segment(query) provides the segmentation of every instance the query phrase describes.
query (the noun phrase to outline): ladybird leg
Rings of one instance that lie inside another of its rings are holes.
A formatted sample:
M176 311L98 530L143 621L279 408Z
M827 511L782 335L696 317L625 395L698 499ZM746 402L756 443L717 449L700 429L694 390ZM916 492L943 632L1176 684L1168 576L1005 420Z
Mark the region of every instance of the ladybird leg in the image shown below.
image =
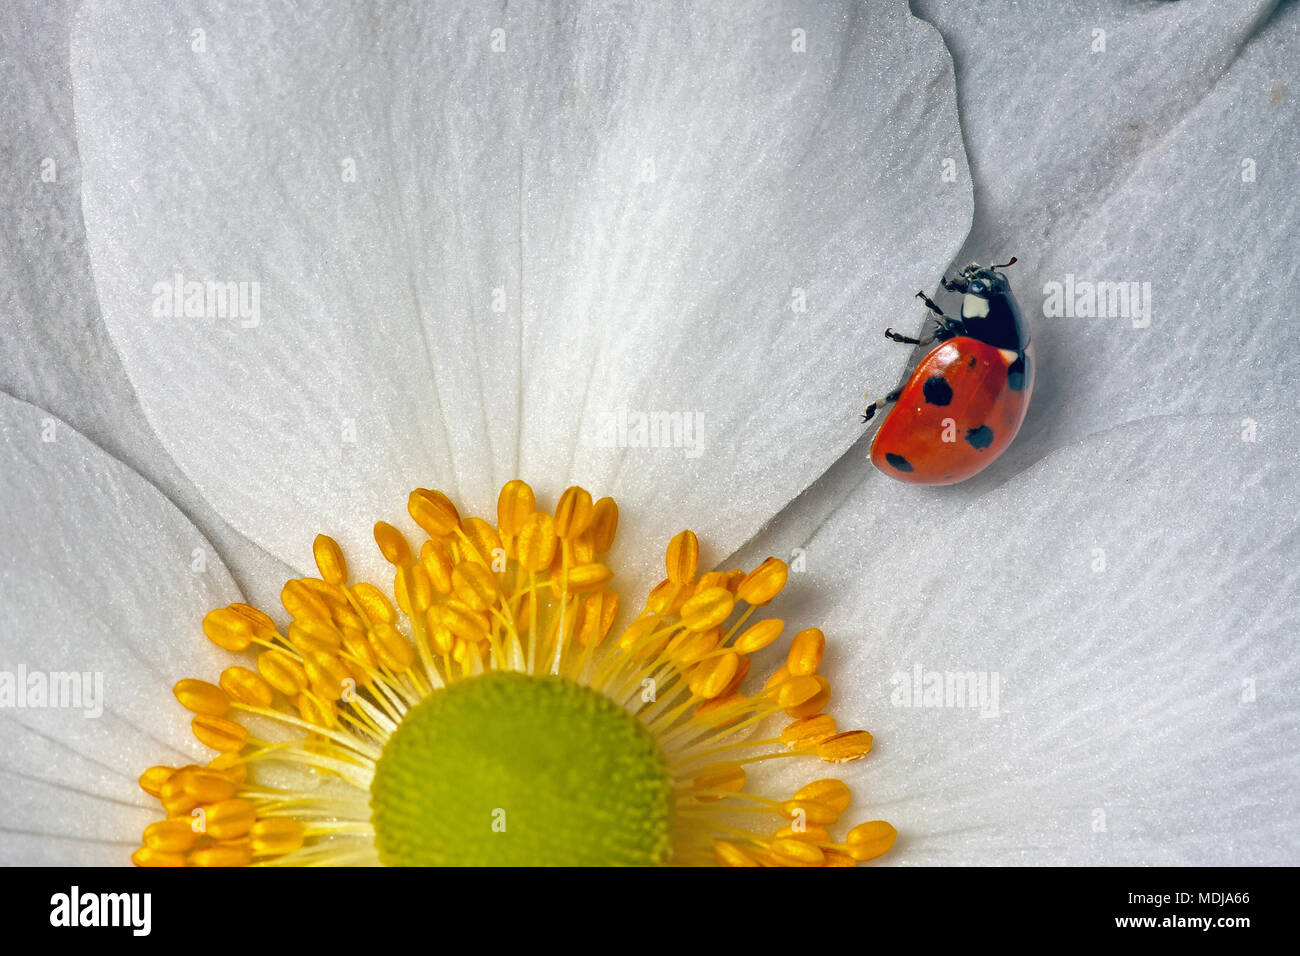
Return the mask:
M865 424L871 420L877 410L887 404L897 401L903 391L901 386L885 396L868 405L861 417L862 424Z
M940 341L966 334L965 323L960 319L945 315L940 315L937 320L938 326L932 336Z
M893 331L891 327L885 331L885 337L893 341L905 344L918 345L923 345L930 344L934 339L934 335L927 336L920 338L910 337Z
M922 299L927 308L940 317L944 316L943 310L935 303L922 291L918 291L915 297Z

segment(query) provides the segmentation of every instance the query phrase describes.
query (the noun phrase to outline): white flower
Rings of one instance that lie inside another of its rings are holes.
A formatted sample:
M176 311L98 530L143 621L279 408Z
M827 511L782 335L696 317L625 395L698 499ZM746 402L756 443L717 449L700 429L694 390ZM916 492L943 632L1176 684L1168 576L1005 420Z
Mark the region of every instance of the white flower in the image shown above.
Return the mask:
M313 535L330 532L370 580L382 566L368 535L419 484L435 484L481 514L506 478L525 476L551 501L571 482L620 499L627 591L656 579L663 545L682 526L696 529L719 568L773 554L792 561L796 612L826 629L837 716L877 737L856 814L889 818L902 834L890 860L906 863L1295 863L1296 701L1297 537L1293 239L1300 217L1292 182L1296 95L1286 82L1298 11L1255 2L1098 13L1094 22L923 2L914 20L902 4L738 4L721 13L670 4L621 20L592 3L502 11L470 3L316 12L160 2L4 11L4 36L20 36L1 116L14 169L0 197L16 225L0 246L2 375L0 673L102 672L105 711L2 707L0 853L7 862L125 862L153 811L134 779L149 764L202 757L170 692L174 681L220 667L196 626L206 610L241 598L272 608L283 579L310 568ZM922 322L916 299L952 262L1017 255L1010 278L1033 325L1040 368L1023 433L999 463L971 482L937 491L899 485L870 470L857 423L862 390L891 387L907 355L880 332ZM1052 283L1150 283L1150 317L1043 316ZM703 423L691 448L604 447L611 416L679 412ZM246 307L226 317L167 315L168 288L231 282ZM973 673L983 707L934 706L924 687Z

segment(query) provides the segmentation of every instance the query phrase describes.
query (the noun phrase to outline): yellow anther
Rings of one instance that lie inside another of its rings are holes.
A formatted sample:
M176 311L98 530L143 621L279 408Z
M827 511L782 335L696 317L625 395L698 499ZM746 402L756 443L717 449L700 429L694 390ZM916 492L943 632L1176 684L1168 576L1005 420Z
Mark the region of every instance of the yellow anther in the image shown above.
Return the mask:
M757 606L765 605L778 595L785 585L788 574L788 568L785 562L770 556L743 579L737 590L737 598Z
M741 657L737 670L728 684L718 696L728 696L736 691L747 675L752 663L751 659L747 657Z
M488 632L481 617L469 607L455 600L451 600L431 608L429 614L429 620L451 631L455 636L474 643L488 640Z
M760 863L754 856L732 843L721 841L714 841L713 847L716 860L721 866L732 867L760 867Z
M417 562L410 569L411 583L408 589L408 598L413 598L414 609L419 613L423 614L432 603L434 590L430 576L425 568Z
M159 800L164 808L170 815L174 816L187 814L199 805L199 801L186 790L182 773L178 772L164 784L159 795Z
M841 812L834 807L815 800L803 800L793 799L780 804L780 813L789 819L805 824L827 826L835 823Z
M226 712L230 705L230 700L225 692L219 687L208 682L195 679L184 679L174 685L173 692L182 706L194 713L215 716L220 716Z
M679 612L691 596L691 590L688 586L678 585L666 578L652 589L646 600L646 608L655 614L667 616Z
M770 675L764 686L764 691L771 691L790 679L791 676L786 666L783 666Z
M420 563L428 575L432 585L439 594L446 595L451 593L452 583L453 561L444 542L437 539L430 539L425 541L420 550Z
M873 740L872 734L859 730L840 733L818 742L816 746L816 753L821 760L831 763L844 763L859 759L871 751Z
M797 703L785 707L786 716L797 719L812 716L824 710L831 699L831 688L828 680L820 675L814 675L810 677L795 677L791 679L790 684L811 680L817 683L818 689L816 693Z
M590 526L594 515L594 506L590 493L581 487L572 486L562 494L555 510L554 522L557 535L567 541L578 537Z
M412 554L409 544L399 530L390 524L380 521L375 524L373 534L376 542L385 560L396 566L402 566L410 563L412 559Z
M140 867L183 867L187 864L183 854L157 850L146 846L138 849L132 854L131 860L134 865Z
M743 694L733 692L699 703L693 715L707 726L719 728L735 722L743 716L743 707L749 699Z
M239 867L246 866L251 863L252 855L251 847L244 844L225 845L219 844L214 844L191 852L188 858L190 865L198 867Z
M152 766L139 776L138 781L142 791L156 798L160 796L163 787L176 771L176 768L165 766Z
M771 644L780 636L785 623L779 619L769 619L757 623L750 627L739 636L735 642L734 649L740 654L750 654Z
M673 638L665 650L666 654L683 667L694 663L702 659L719 646L723 635L720 627L701 632L683 631Z
M797 633L791 643L787 658L787 670L793 676L810 676L816 673L824 654L826 644L823 632L816 628L808 628Z
M300 579L292 579L284 585L281 594L281 603L294 620L309 619L317 619L328 622L332 616L328 605L317 592Z
M347 563L341 548L333 538L319 533L313 541L313 553L316 565L323 580L333 585L340 586L346 585L348 578Z
M245 616L228 607L212 610L205 616L202 623L204 633L213 643L226 650L237 653L246 650L255 636L253 625Z
M461 530L469 540L473 551L467 555L468 559L478 561L496 570L504 570L504 565L501 561L504 555L504 548L495 528L489 523L478 517L469 517L461 520Z
M299 713L303 720L320 727L327 729L332 729L336 726L338 721L337 710L333 702L304 692L298 699L298 707Z
M342 646L342 634L328 620L308 617L296 620L291 623L288 630L288 637L291 644L302 654L314 652L333 652Z
M345 629L363 629L367 626L364 618L350 607L332 608L331 621L342 633Z
M848 855L855 861L862 862L877 858L887 852L893 845L897 836L897 830L886 821L871 821L856 826L848 833L846 842Z
M441 654L450 654L455 646L456 638L449 629L434 621L430 620L427 626L431 643L436 651Z
M786 727L780 735L783 743L792 748L815 744L836 734L837 728L834 718L827 714L820 714L796 720Z
M381 622L393 622L396 618L396 612L388 598L377 588L371 584L363 582L355 585L350 589L354 598L361 607L369 621L372 625Z
M698 571L699 545L697 537L690 529L679 532L670 542L665 555L665 562L668 579L675 584L684 585L693 582Z
M433 538L444 537L454 533L460 523L460 515L452 501L441 491L426 489L415 489L408 498L408 511L417 524Z
M496 606L500 598L500 591L496 575L486 566L476 562L463 562L455 566L452 575L452 590L457 600L476 612L486 611Z
M520 564L528 571L539 572L547 570L555 556L558 539L553 518L544 512L535 512L523 522L517 537L516 547Z
M142 840L145 846L158 851L173 853L184 853L193 847L198 840L199 836L188 821L181 819L159 821L149 825L144 831Z
M578 606L575 628L575 632L584 646L598 645L608 636L618 613L620 600L617 591L604 590L590 596Z
M295 819L283 817L275 817L257 821L250 829L251 847L254 855L280 855L302 848L304 837L304 826Z
M536 511L536 499L532 488L524 481L517 479L508 482L502 487L498 500L498 527L501 534L512 537L518 534L527 518Z
M786 709L797 706L815 697L820 691L822 686L815 675L806 677L791 677L774 687L777 702L779 706Z
M193 718L191 722L192 731L197 739L206 746L222 752L238 751L246 744L249 734L243 726L236 722L222 717L200 715Z
M797 824L793 823L780 829L773 835L773 839L797 839L813 843L831 843L832 839L829 832L824 826L801 822Z
M268 684L288 697L295 697L307 686L307 677L301 663L283 650L271 650L262 653L257 660L257 672Z
M239 786L226 772L204 768L193 767L178 775L178 782L188 796L198 805L210 804L233 797Z
M856 866L856 861L850 856L839 851L833 850L823 849L826 867L852 867Z
M359 686L370 686L373 682L372 672L377 666L377 659L369 642L366 630L348 629L344 633L344 650L341 656Z
M734 590L728 587L729 572L710 571L701 576L690 593L698 594L708 589L716 587L726 588L734 594Z
M587 531L594 552L598 555L606 554L611 548L616 536L619 514L615 501L609 497L603 497L594 503L592 521Z
M348 683L352 681L352 674L343 661L333 655L318 653L307 656L304 664L304 668L314 694L326 700L335 701L341 699Z
M733 569L721 574L720 585L726 587L735 595L738 591L740 585L746 577L746 572L740 569Z
M220 753L207 764L208 770L220 773L225 776L238 786L242 786L247 777L247 765L238 753Z
M239 839L247 835L256 821L256 807L250 799L227 799L207 808L205 829L207 834L215 840L222 841Z
M834 807L836 811L842 813L848 806L852 798L851 789L842 781L835 778L824 778L812 782L799 789L794 795L795 800L813 800Z
M702 802L714 802L722 799L729 793L737 793L743 790L746 782L746 773L740 765L732 762L721 762L708 765L694 778L693 789L701 792L696 794L696 799Z
M703 631L719 625L729 617L735 605L735 597L724 587L712 587L698 593L683 605L681 611L681 619L684 626L691 631Z
M724 655L698 664L689 681L689 689L695 696L705 699L711 699L725 692L740 667L741 657L732 651Z
M606 565L598 563L592 563L570 568L564 578L564 587L571 593L584 594L600 590L613 579L613 572Z
M410 643L402 633L394 626L382 621L370 633L370 644L377 660L383 666L397 673L402 673L409 669L414 661L414 651ZM438 606L433 606L429 612L431 617Z
M670 628L664 627L662 619L653 615L647 615L636 620L625 630L617 643L620 650L639 660L656 657L664 650L671 637Z
M394 584L394 593L399 607L408 617L416 613L424 613L433 601L433 586L427 570L419 563L406 567L400 567L395 571ZM411 600L414 596L414 608Z
M297 579L302 586L314 594L328 609L331 616L342 610L347 610L348 606L346 588L315 577L306 577Z
M804 840L788 839L775 839L769 848L772 856L785 866L820 866L824 864L825 860L822 850L814 844Z
M588 531L573 539L561 541L565 562L570 566L597 563L597 555L589 536L590 528Z
M273 688L255 672L247 668L237 665L226 668L222 673L219 680L220 686L232 701L242 704L265 708L270 707L273 700Z
M253 630L255 637L263 639L273 638L277 630L274 621L264 612L250 605L239 603L234 603L228 606L230 610L247 620Z

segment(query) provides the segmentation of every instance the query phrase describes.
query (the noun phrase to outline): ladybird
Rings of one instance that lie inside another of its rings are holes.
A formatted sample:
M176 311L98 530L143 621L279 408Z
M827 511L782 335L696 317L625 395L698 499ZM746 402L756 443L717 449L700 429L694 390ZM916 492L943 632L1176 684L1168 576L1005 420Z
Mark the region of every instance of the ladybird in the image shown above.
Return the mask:
M1018 261L1013 257L1008 263L986 267L970 264L954 279L942 279L943 289L963 294L960 319L947 314L921 291L916 294L938 318L934 332L917 339L886 330L887 339L917 346L934 345L898 388L869 406L862 416L863 423L870 421L879 408L895 403L880 425L872 443L871 460L876 467L890 477L909 483L940 485L957 483L976 475L1001 455L1017 434L1027 410L1034 379L1034 359L1028 328L1001 269Z

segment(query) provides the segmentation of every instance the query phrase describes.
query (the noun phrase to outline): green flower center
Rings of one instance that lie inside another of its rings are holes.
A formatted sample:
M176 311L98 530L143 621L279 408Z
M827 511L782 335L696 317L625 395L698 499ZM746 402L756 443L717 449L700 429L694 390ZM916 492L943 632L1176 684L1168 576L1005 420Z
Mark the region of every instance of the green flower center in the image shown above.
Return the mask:
M410 710L384 747L371 786L372 821L380 860L386 865L649 865L665 862L671 850L673 787L664 755L642 723L604 695L565 678L498 671L458 682L433 693Z

